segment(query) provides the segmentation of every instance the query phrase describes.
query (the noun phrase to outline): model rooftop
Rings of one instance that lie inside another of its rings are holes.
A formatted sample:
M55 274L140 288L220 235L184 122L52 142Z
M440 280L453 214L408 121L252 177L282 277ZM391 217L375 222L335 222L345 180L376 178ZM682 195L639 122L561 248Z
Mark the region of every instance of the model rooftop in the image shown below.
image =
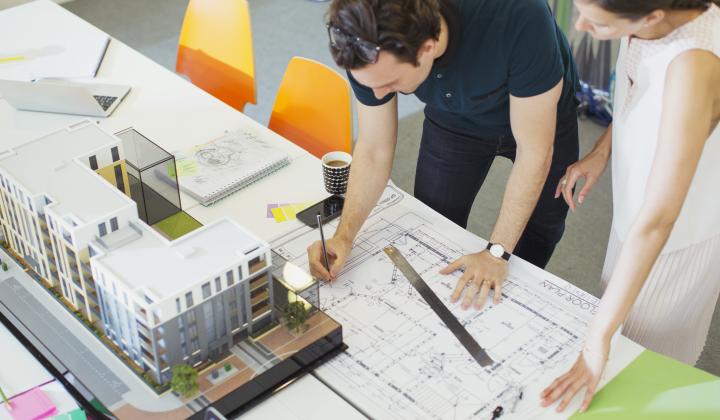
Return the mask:
M150 293L161 300L175 296L178 292L205 282L211 277L237 266L239 261L245 260L245 255L264 244L237 224L227 219L223 219L190 233L172 242L167 241L150 231L144 232L143 237L105 255L96 257L92 263L112 272L126 283L129 288L139 292L147 288Z
M33 196L44 194L50 197L55 205L54 210L62 217L73 215L80 223L90 223L126 206L135 205L133 201L111 185L91 169L74 160L81 156L86 156L96 150L110 147L119 144L119 140L103 131L94 124L89 123L72 131L68 129L57 131L15 148L8 151L0 150L0 166Z

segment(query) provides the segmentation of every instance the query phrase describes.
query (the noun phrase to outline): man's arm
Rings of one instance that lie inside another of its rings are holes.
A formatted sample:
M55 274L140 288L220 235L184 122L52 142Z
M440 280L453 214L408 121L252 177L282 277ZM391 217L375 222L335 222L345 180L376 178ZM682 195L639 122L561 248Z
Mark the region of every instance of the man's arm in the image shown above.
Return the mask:
M330 272L324 268L320 244L316 242L308 248L308 252L311 274L324 280L332 280L338 275L352 247L352 242L381 195L389 179L393 161L397 139L397 96L386 103L378 106L367 106L357 101L358 121L358 138L354 149L347 193L340 224L333 238L327 241L326 246L330 263Z
M553 88L541 94L525 98L510 96L510 117L512 130L517 144L516 158L505 191L500 213L489 241L501 244L509 252L513 251L535 207L547 177L552 159L555 133L557 106L562 91L563 81L561 80ZM483 307L492 285L494 289L494 303L499 303L502 293L501 286L507 274L507 261L493 257L486 250L478 253L464 256L444 268L440 273L447 274L464 267L464 271L451 297L452 302L458 301L464 292L462 306L465 310L474 302L476 310Z
M563 82L562 79L553 89L536 96L525 98L510 96L510 119L512 131L517 143L516 158L508 181L499 215L490 239L494 243L501 243L509 253L515 248L535 207L546 180L552 160L556 123L557 105L562 92Z

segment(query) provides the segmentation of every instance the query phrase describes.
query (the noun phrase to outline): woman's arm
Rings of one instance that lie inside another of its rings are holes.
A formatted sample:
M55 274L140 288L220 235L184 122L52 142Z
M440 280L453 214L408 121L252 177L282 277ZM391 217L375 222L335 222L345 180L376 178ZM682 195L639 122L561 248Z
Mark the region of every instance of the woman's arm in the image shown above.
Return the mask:
M584 386L588 388L580 411L586 411L593 396L606 362L612 335L625 320L666 241L681 210L710 131L713 118L713 108L720 85L720 59L707 51L692 50L677 57L670 65L666 77L659 140L641 210L632 226L586 339L585 348L569 372L555 380L541 395L545 406L563 397L556 411L563 411L574 395Z
M562 195L569 207L574 212L576 207L573 197L576 183L582 178L585 178L585 182L578 194L578 205L582 204L584 200L601 176L605 169L611 153L612 145L612 124L610 124L605 131L596 142L594 147L583 159L567 167L565 176L561 178L555 192L556 199Z
M717 82L720 69L720 59L709 52L696 50L685 53L676 58L668 68L658 146L649 178L641 211L631 228L590 331L609 339L625 320L656 260L665 245L684 203L711 128L715 96L720 86Z

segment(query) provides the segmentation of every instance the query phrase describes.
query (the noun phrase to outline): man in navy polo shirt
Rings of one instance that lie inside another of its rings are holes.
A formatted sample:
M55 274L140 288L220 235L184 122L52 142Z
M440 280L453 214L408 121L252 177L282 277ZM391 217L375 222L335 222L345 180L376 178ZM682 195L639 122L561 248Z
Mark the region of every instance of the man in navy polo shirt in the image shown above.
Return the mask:
M514 162L488 249L458 259L443 270L445 274L464 268L451 300L480 309L493 288L495 304L499 302L510 255L515 254L540 267L545 267L564 231L567 204L554 198L554 191L567 167L578 159L578 141L575 93L578 79L568 42L557 26L546 0L333 0L327 17L331 52L337 64L346 69L357 100L359 129L342 220L334 237L326 242L331 264L329 272L324 268L318 242L308 248L311 272L318 277L330 281L338 275L350 251L354 239L389 179L397 138L397 93L414 94L427 105L415 182L415 197L464 228L472 205L496 155L506 157Z

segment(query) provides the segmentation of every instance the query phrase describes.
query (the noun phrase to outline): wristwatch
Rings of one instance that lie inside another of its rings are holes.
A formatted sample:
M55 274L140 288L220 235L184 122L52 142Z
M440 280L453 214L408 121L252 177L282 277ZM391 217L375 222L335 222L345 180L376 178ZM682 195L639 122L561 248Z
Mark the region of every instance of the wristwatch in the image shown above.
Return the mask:
M505 251L504 247L500 244L496 244L488 242L488 244L486 248L493 257L504 259L505 261L509 261L511 254Z

